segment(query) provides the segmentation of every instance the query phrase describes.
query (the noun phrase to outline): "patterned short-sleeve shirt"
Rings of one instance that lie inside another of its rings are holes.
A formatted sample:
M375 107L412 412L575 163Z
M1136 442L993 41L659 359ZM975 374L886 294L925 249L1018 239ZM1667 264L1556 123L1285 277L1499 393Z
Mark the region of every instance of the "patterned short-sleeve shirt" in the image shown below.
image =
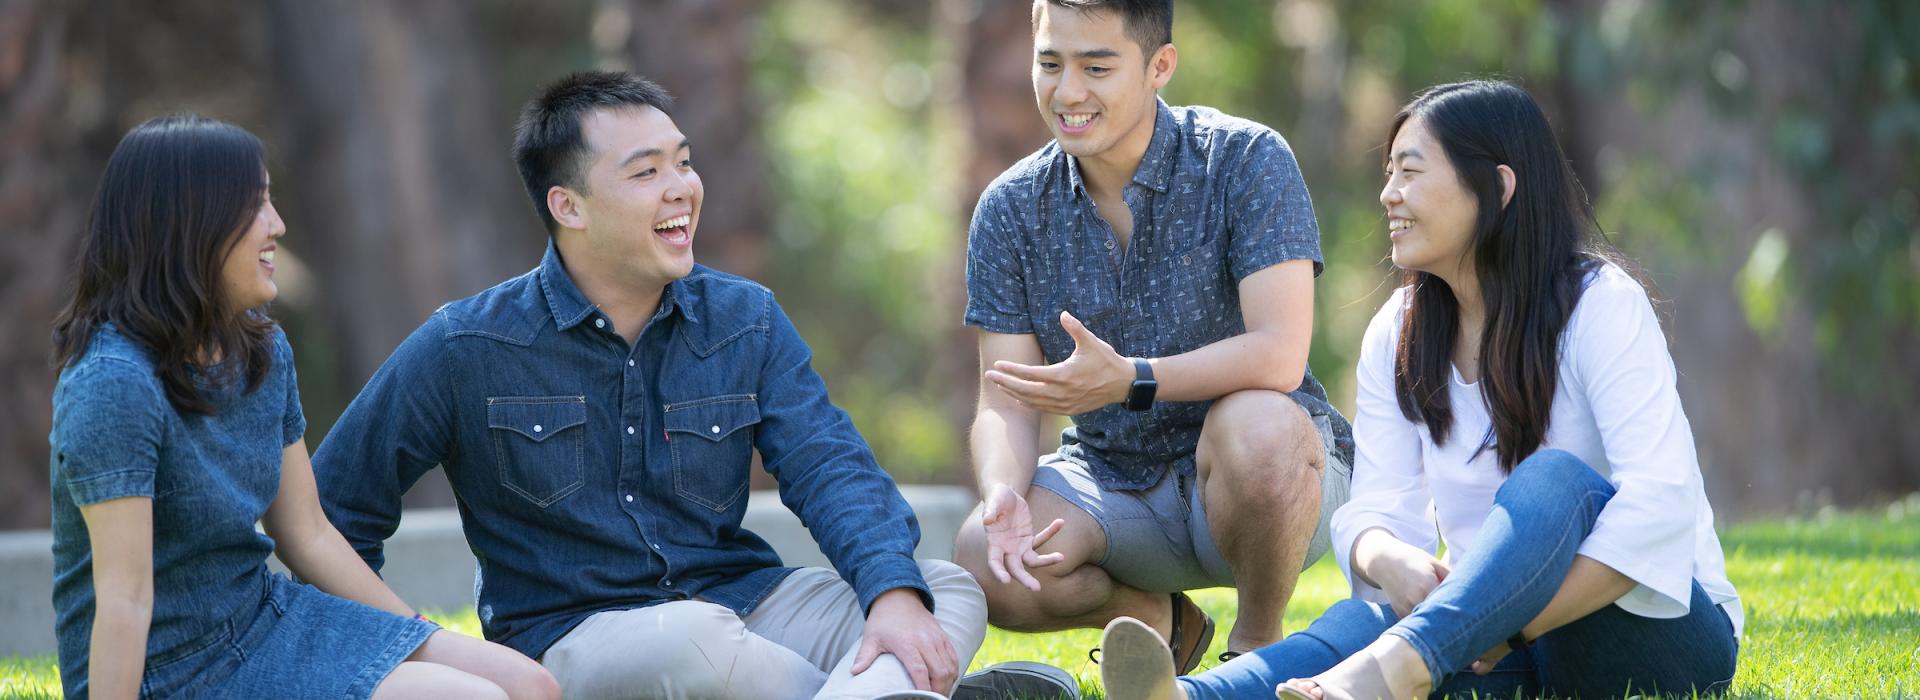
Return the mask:
M1130 245L1120 245L1111 227L1098 214L1075 160L1053 142L1009 168L984 191L971 222L968 247L966 323L995 333L1036 335L1047 363L1064 361L1075 346L1057 319L1068 310L1125 357L1164 357L1184 353L1245 332L1237 284L1250 274L1288 260L1312 260L1316 276L1322 269L1319 235L1308 192L1289 145L1270 128L1205 107L1172 108L1159 101L1153 139L1123 196L1134 223ZM1106 488L1125 490L1152 487L1170 468L1187 475L1194 469L1194 451L1210 401L1158 402L1149 411L1133 412L1114 404L1072 418L1074 425L1062 434L1061 456L1084 462ZM1351 428L1327 402L1326 394L1309 369L1293 398L1315 416L1325 416L1342 452L1351 452Z

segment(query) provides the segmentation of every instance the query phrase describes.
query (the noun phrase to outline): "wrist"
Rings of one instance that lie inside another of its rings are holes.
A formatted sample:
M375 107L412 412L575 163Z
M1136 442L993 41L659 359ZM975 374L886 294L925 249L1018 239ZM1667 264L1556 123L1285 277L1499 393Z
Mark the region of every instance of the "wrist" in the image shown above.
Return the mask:
M1133 358L1119 357L1119 361L1115 364L1109 380L1106 384L1107 389L1105 399L1107 404L1125 403L1131 392L1133 384L1136 378L1136 371Z

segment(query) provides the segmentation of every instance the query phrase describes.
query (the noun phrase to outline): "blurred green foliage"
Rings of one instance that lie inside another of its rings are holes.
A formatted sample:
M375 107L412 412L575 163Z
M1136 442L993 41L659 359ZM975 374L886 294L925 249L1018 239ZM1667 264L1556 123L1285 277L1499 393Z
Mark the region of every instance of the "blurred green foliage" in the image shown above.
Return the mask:
M1870 392L1896 358L1883 338L1920 329L1920 188L1910 157L1920 150L1920 80L1915 77L1920 4L1890 0L1838 4L1665 0L1548 3L1538 0L1325 1L1317 0L1183 0L1176 15L1179 72L1163 94L1169 103L1211 105L1276 127L1296 150L1315 201L1327 266L1317 288L1312 365L1340 405L1350 405L1352 368L1364 326L1396 280L1384 257L1378 152L1392 113L1421 87L1485 75L1516 79L1544 103L1593 198L1603 227L1660 282L1705 280L1737 298L1754 338L1775 346L1803 315L1833 385ZM954 377L933 359L971 339L958 328L968 192L959 192L967 159L964 96L956 96L955 59L967 49L942 38L933 9L874 14L827 0L772 3L755 62L779 210L767 276L816 349L821 370L891 470L908 480L949 480L963 450L954 422ZM1805 197L1803 222L1741 220L1742 198L1772 180ZM1684 137L1673 149L1612 138L1597 104Z

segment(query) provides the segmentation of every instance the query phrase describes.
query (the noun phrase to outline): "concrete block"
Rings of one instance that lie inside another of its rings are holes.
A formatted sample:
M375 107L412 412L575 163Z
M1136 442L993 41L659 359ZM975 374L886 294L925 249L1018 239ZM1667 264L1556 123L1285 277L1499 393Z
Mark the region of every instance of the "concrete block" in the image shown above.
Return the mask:
M475 561L462 533L456 509L408 510L386 548L385 580L410 604L425 609L456 610L473 606ZM57 646L53 634L51 533L46 531L0 532L0 631L0 655L52 654ZM953 536L976 502L968 489L946 486L901 486L901 492L916 511L923 535L915 556L925 559L951 559ZM777 493L758 491L751 494L744 526L767 540L790 566L830 566L806 529L779 501ZM268 561L275 570L284 571L276 558Z

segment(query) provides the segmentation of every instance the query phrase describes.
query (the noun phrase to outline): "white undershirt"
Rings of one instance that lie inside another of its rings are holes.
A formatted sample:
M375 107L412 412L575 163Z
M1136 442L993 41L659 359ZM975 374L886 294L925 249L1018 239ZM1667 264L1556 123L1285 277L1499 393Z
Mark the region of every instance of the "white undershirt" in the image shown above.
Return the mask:
M1737 636L1744 624L1737 593L1726 577L1724 560L1705 493L1691 430L1676 389L1676 373L1663 334L1644 289L1625 272L1609 264L1591 274L1564 333L1550 423L1542 449L1562 449L1582 459L1618 489L1577 552L1612 568L1637 584L1616 603L1628 612L1655 619L1687 615L1692 581L1698 579L1710 599L1727 610ZM1365 336L1357 371L1357 408L1353 423L1356 445L1351 500L1336 511L1333 520L1333 550L1357 597L1386 603L1383 592L1352 575L1351 549L1360 532L1377 527L1432 554L1443 539L1449 565L1467 554L1504 479L1492 448L1474 454L1492 425L1478 387L1452 372L1449 394L1454 424L1446 446L1435 446L1426 427L1406 420L1395 397L1393 373L1405 290L1401 290L1373 317Z

